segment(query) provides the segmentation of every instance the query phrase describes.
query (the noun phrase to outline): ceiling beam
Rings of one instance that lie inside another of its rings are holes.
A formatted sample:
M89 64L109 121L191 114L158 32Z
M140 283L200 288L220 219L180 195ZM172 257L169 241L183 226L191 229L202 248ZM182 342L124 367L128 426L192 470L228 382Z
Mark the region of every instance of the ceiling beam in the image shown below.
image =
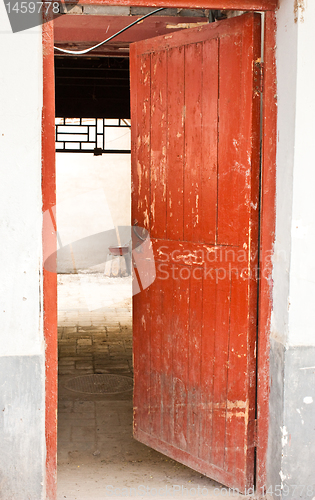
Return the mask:
M150 0L80 0L80 5L107 5L128 6L151 7L184 8L219 9L253 11L274 11L278 5L278 0L192 0L162 0L157 2ZM65 0L66 3L73 3L73 0Z
M90 42L97 43L113 35L130 24L140 16L125 16L73 15L69 14L58 17L54 21L54 34L55 44L74 42ZM118 36L111 44L119 42L120 44L124 42L128 44L134 42L148 38L175 32L182 28L196 26L200 23L204 23L208 20L203 17L181 17L161 16L155 17L153 16L144 22L134 26Z

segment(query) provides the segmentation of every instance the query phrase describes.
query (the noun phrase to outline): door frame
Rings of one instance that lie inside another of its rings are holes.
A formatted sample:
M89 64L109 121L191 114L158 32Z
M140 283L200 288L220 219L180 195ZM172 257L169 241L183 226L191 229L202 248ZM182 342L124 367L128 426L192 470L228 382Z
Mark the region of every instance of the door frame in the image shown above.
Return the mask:
M269 337L272 306L272 258L275 234L276 162L277 117L275 41L276 31L275 11L278 0L194 0L163 0L159 5L166 7L187 7L200 8L250 10L265 11L263 79L262 126L262 162L261 185L260 240L260 270L258 312L257 375L256 486L257 490L262 493L266 485L266 463L268 439L269 417ZM46 474L45 487L47 500L56 500L57 444L57 274L43 270L43 291L45 354L45 429L46 451ZM42 25L43 79L42 140L42 190L43 212L53 208L56 203L55 158L55 100L54 77L54 39L53 20ZM148 0L91 0L81 0L79 4L107 5L152 6L152 1ZM43 254L52 254L57 247L55 237L43 223Z

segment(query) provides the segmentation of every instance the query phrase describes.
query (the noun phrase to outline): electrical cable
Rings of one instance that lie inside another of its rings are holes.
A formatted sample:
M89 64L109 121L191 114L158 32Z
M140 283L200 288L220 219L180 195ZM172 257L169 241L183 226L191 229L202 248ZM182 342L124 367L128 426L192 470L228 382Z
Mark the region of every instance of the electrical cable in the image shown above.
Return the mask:
M145 15L124 28L119 31L107 39L101 42L94 46L87 49L76 51L68 50L64 49L54 46L54 50L55 49L63 53L74 55L82 55L87 53L103 45L130 28L136 24L137 24L146 18L160 11L165 10L165 8L159 8Z

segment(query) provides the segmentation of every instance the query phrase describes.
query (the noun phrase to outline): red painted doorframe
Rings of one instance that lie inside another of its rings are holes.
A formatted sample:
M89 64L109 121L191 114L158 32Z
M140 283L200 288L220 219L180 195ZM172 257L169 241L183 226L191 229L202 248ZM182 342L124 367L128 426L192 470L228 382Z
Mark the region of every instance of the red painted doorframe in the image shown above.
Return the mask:
M136 0L135 2L128 0L116 0L113 2L106 0L80 0L80 5L88 4L97 5L110 5L131 6L150 7L155 6L159 7L180 8L220 9L238 10L247 11L274 11L278 5L278 0L194 0L193 5L191 0L164 0L156 2L152 2L152 0ZM72 0L65 0L65 3L72 3Z
M275 210L276 194L276 150L277 128L277 97L275 48L276 44L276 18L274 12L265 12L264 55L263 112L262 135L262 158L261 191L260 250L260 260L261 264L259 288L258 319L258 337L257 368L258 372L257 383L257 418L258 422L257 433L256 478L257 490L261 493L266 484L266 460L268 440L269 414L269 337L272 306L272 266L271 257L274 247L276 214Z
M276 155L276 141L277 119L276 90L275 40L276 24L274 10L278 0L198 0L192 7L251 10L265 10L264 69L263 119L262 142L261 209L260 247L261 251L261 270L259 286L258 357L257 415L259 423L257 430L256 481L257 490L261 493L266 483L266 462L269 416L269 335L272 304L272 257L275 232ZM56 500L56 458L57 450L56 435L57 413L57 275L44 270L43 275L44 315L44 329L46 348L46 500ZM43 212L56 204L54 122L55 118L54 97L54 61L53 38L53 21L43 25L43 102L42 125L42 184ZM57 246L53 235L48 233L47 227L43 226L43 255ZM164 0L163 7L191 7L191 0ZM84 0L79 3L107 4L112 5L111 0ZM136 5L132 0L115 0L116 5ZM144 6L153 5L149 0L137 0L137 5Z
M57 324L57 274L43 269L43 295L45 350L45 428L46 450L46 500L56 500L57 444ZM42 34L43 56L43 97L42 120L42 193L43 213L53 208L56 204L55 161L55 99L54 76L54 51L53 44L54 40L53 21L43 24ZM57 247L55 233L51 233L51 228L46 225L47 218L43 218L43 262L46 256L53 255Z

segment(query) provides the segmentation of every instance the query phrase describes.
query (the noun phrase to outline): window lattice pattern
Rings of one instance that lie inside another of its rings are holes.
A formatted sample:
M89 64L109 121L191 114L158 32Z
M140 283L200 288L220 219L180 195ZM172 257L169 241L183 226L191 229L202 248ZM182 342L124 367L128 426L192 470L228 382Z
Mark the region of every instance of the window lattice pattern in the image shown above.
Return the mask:
M55 136L56 152L70 152L102 154L103 153L130 153L130 137L131 125L129 119L84 118L56 118L55 123Z

